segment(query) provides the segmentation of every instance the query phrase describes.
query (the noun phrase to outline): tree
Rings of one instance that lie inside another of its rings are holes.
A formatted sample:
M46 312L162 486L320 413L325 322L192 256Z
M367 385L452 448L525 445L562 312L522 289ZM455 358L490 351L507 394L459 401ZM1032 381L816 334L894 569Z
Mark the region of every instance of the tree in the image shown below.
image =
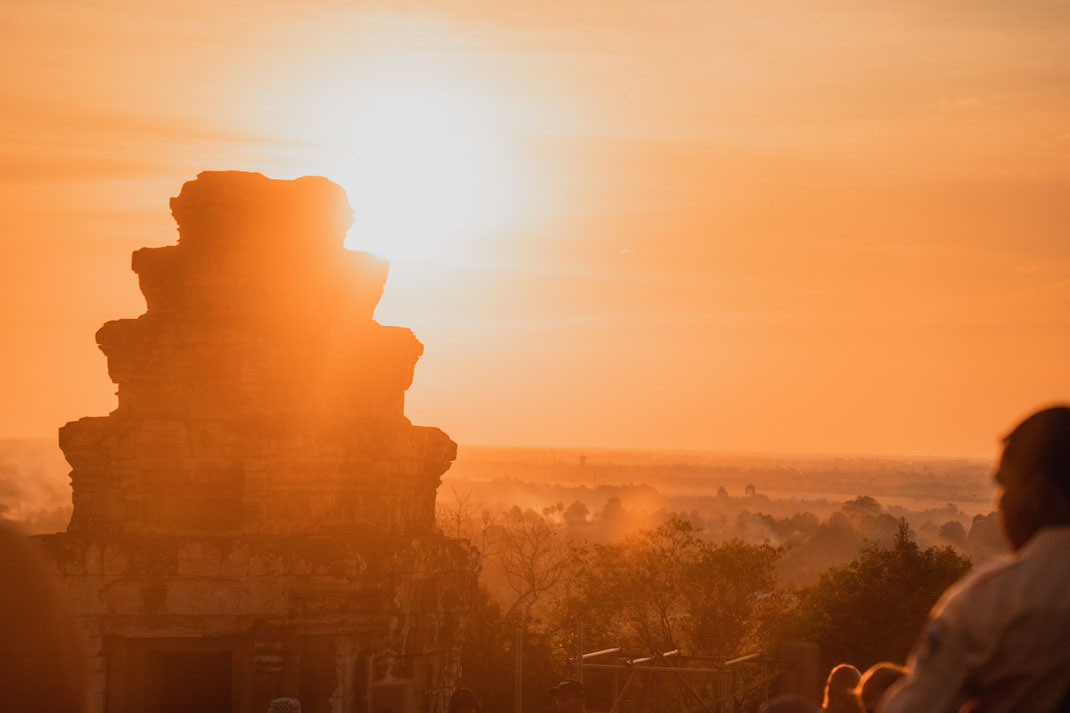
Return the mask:
M532 708L550 706L546 683L563 678L562 666L565 658L554 639L554 626L546 626L543 613L559 589L566 588L583 553L583 548L561 532L561 526L547 518L565 511L562 503L541 512L515 507L497 519L484 512L485 571L493 569L509 599L505 612L483 585L472 616L469 621L462 656L463 680L482 694L488 710L508 710L514 701L513 671L517 630L523 631L524 671L524 701L538 701Z
M869 517L878 517L883 512L883 508L877 500L867 495L858 496L853 500L845 502L841 509L844 514L851 518L858 519Z
M485 694L488 709L506 710L512 699L512 671L516 630L524 630L524 699L532 710L549 706L545 683L571 675L567 660L577 652L576 628L582 622L584 650L622 646L630 657L679 649L689 654L731 657L764 647L765 625L781 601L775 581L775 565L783 549L767 545L749 545L738 540L717 544L704 539L692 523L674 515L657 528L640 532L621 543L580 547L560 532L563 528L533 510L512 509L495 528L496 553L487 563L502 575L512 595L504 610L482 589L467 627L462 655L463 681ZM667 713L693 704L689 693L659 689L657 701L647 700L645 710ZM609 678L594 677L589 692L602 703L610 693Z
M566 526L572 528L587 525L590 511L586 504L578 500L576 500L563 511L563 519Z
M774 566L784 550L768 545L750 545L738 540L717 544L704 540L690 522L674 515L664 524L633 537L618 545L597 545L590 549L579 569L575 589L564 604L569 616L583 618L585 638L594 646L623 646L630 651L642 654L683 648L689 653L730 657L739 654L744 646L756 645L772 610L779 601Z
M681 572L685 561L691 557L699 542L690 523L674 518L654 530L642 532L620 544L596 545L588 551L580 567L574 587L558 609L558 618L569 617L572 624L583 619L585 640L598 647L621 646L643 653L668 650L676 647L684 604L681 588Z
M784 550L768 544L749 545L739 540L733 540L717 545L703 543L695 558L683 567L683 588L687 606L683 627L694 650L705 654L728 658L740 654L746 646L757 648L759 638L779 602L775 565Z
M546 517L532 510L523 511L514 506L506 516L496 535L497 551L492 561L499 569L516 597L505 613L506 618L515 611L522 611L526 620L534 606L549 592L570 575L573 566L579 559L581 548L558 532L557 528L547 521Z
M1008 551L1008 545L1001 526L998 513L993 512L986 515L976 515L973 519L967 536L966 549L969 554L980 562L1004 554Z
M522 625L520 611L505 615L485 587L480 586L464 627L461 655L461 685L470 687L477 692L487 711L512 711L515 696L514 679L516 632ZM543 633L528 631L524 639L524 662L523 699L528 710L548 710L553 706L547 695L547 683L567 677L562 653L553 647L550 638Z
M956 520L950 520L941 525L938 531L940 537L953 545L960 548L964 547L967 537L967 532L962 524Z
M465 536L465 528L472 516L473 508L471 502L472 488L462 496L451 484L450 488L454 499L454 504L448 504L441 498L436 503L436 519L439 526L447 536L458 538Z
M946 588L964 575L972 567L969 558L959 554L951 547L921 549L911 538L906 523L901 522L893 545L887 549L869 541L855 561L828 569L816 584L800 593L796 607L784 616L778 631L780 641L801 640L819 643L826 666L847 662L863 669L881 660L903 661L925 623L928 613Z

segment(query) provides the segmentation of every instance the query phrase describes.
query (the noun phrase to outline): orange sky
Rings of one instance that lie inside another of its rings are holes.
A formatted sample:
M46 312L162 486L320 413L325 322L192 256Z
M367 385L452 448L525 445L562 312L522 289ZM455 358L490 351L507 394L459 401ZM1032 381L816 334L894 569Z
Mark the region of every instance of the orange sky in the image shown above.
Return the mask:
M413 421L441 426L461 443L699 448L751 451L993 455L997 438L1029 409L1070 397L1070 10L1063 2L904 0L881 2L484 2L342 3L100 2L95 6L44 1L0 5L0 227L1 436L48 436L67 420L111 410L115 396L92 336L103 321L144 311L128 256L133 249L176 239L166 201L202 169L255 169L277 178L316 172L371 191L390 168L377 165L361 139L388 125L409 131L426 162L399 156L401 181L470 191L398 198L398 237L356 194L355 248L380 235L400 242L423 225L456 227L420 260L395 262L377 318L412 327L427 347L407 402ZM399 87L427 103L411 127L377 112ZM438 152L438 131L464 134L455 151Z

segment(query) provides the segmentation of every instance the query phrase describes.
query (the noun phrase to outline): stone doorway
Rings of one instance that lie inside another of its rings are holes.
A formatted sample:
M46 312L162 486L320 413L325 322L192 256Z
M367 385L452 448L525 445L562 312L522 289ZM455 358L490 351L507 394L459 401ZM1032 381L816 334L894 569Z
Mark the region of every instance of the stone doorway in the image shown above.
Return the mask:
M187 713L192 710L201 713L230 713L232 700L233 653L229 651L188 651L150 650L146 663L146 713Z
M247 643L233 638L160 638L144 639L117 637L108 642L108 696L106 710L110 713L185 713L189 711L200 713L229 713L249 710L251 682L249 672Z

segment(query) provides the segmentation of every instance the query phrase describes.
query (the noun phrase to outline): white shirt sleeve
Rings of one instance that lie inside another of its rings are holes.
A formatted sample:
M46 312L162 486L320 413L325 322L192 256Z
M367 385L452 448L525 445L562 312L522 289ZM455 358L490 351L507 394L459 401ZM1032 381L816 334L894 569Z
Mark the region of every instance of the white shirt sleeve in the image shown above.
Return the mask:
M877 709L878 713L956 713L971 697L968 690L971 662L969 638L943 619L938 617L929 622L918 645L908 661L909 673L883 697Z

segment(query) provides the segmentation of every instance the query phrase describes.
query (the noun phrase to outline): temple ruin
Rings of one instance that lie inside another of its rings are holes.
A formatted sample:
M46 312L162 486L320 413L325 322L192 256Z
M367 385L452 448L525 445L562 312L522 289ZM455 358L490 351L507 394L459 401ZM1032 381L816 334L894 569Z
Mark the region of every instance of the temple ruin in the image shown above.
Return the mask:
M67 532L43 537L71 593L91 657L93 712L263 711L274 696L299 697L305 713L399 709L442 710L458 675L459 630L476 588L479 554L465 542L446 538L434 528L435 492L457 449L441 429L413 426L404 414L404 401L422 345L409 329L379 325L372 317L388 275L385 261L342 247L353 216L343 189L323 178L273 181L253 172L206 172L184 185L170 205L180 231L178 244L135 251L132 262L148 307L143 316L107 322L95 335L118 389L118 406L109 416L81 418L60 428L60 445L71 466L74 510Z

